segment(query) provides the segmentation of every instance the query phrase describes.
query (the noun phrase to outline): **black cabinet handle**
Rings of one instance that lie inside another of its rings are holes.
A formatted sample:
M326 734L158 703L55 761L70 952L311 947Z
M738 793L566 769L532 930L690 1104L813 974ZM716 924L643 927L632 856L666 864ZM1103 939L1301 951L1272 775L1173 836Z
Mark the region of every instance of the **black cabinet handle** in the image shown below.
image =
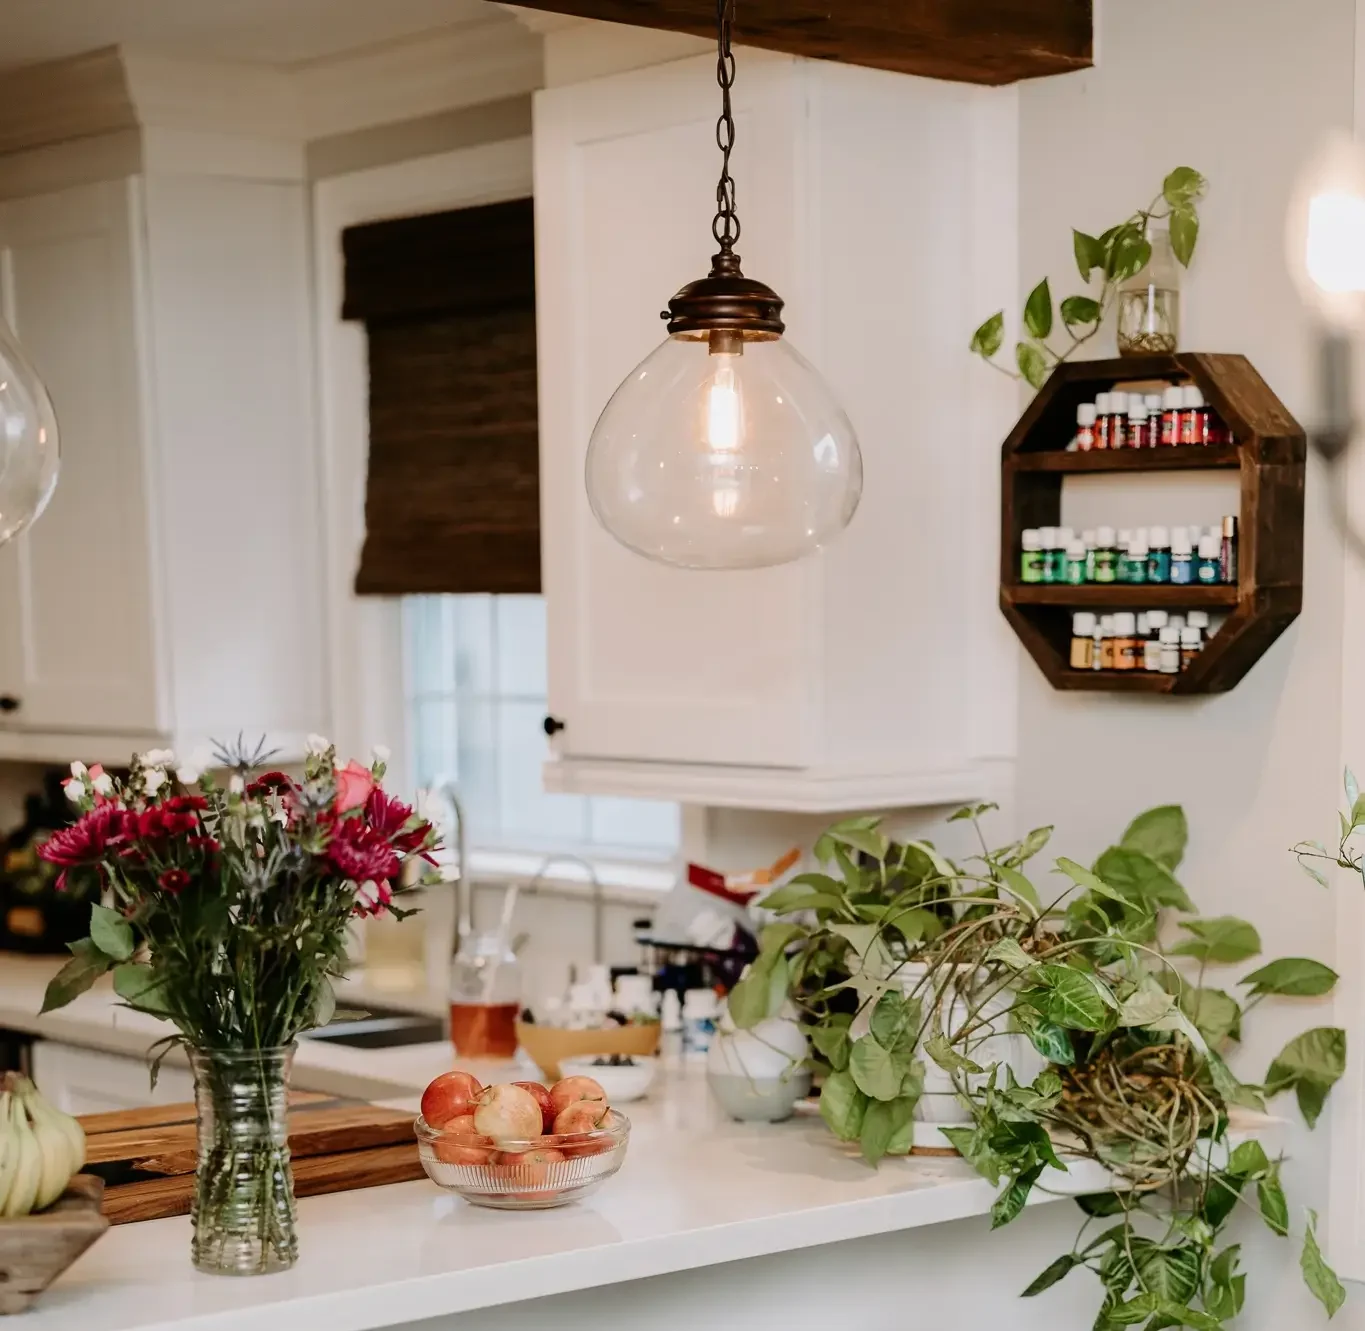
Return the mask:
M544 718L543 725L543 730L547 736L552 737L558 732L565 729L565 722L553 716L548 715Z
M0 695L0 713L10 714L19 710L21 704L19 699L11 695Z

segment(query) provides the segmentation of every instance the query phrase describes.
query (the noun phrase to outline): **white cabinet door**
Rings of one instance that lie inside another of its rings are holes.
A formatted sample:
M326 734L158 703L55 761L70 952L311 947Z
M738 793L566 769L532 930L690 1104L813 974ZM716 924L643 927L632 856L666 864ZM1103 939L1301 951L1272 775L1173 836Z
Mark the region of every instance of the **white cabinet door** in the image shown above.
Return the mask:
M31 1053L33 1080L45 1096L66 1114L81 1115L184 1102L193 1099L193 1079L187 1068L162 1065L155 1089L151 1087L147 1060L87 1049L58 1042L35 1040Z
M536 93L535 150L543 578L548 605L549 709L566 725L555 742L561 756L783 767L808 766L819 734L812 698L818 694L820 655L815 637L819 597L816 561L760 571L702 573L662 568L621 547L597 525L585 499L585 451L596 417L616 386L666 335L657 313L680 285L706 273L713 248L709 229L719 158L714 141L714 93L701 60ZM794 125L806 112L787 60L750 53L738 92L736 167L746 269L797 303L804 207Z
M141 406L136 183L118 180L0 204L0 286L5 314L47 384L57 415L62 447L58 487L46 513L24 536L0 549L0 690L16 696L22 705L4 723L10 730L151 733L158 729L157 686Z

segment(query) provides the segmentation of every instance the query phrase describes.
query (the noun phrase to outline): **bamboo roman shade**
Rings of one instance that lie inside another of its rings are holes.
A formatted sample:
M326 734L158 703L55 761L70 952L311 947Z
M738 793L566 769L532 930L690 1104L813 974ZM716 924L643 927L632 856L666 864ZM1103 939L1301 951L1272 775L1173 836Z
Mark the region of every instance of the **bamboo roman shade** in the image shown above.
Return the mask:
M344 318L364 321L368 337L370 446L365 505L366 535L354 589L361 594L391 595L468 592L531 593L540 591L539 493L533 203L523 200L351 227L342 233L345 273Z

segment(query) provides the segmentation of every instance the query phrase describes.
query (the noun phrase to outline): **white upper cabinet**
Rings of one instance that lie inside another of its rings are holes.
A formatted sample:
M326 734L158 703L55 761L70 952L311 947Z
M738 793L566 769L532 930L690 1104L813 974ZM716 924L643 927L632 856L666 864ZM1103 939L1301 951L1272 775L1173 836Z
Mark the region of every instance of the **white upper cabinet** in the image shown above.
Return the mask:
M59 422L62 452L59 482L49 509L27 534L0 550L0 692L18 701L17 708L0 714L0 758L126 760L130 747L171 744L185 752L212 739L264 736L287 754L300 751L304 734L327 725L322 653L319 514L313 427L304 186L300 184L187 175L146 175L0 202L0 270L6 312L49 387Z
M660 796L702 803L817 810L946 802L980 793L984 762L1011 754L1014 649L998 618L994 581L998 447L1018 407L1013 388L966 353L972 327L1015 292L1014 94L743 51L736 91L736 176L744 269L785 297L789 338L827 377L858 430L865 458L865 496L849 530L815 559L764 571L686 572L655 565L619 546L592 518L583 486L585 452L595 419L617 384L666 336L658 313L676 289L707 271L716 174L714 60L700 58L539 92L535 104L535 164L544 584L549 608L550 713L562 723L545 776L551 789Z

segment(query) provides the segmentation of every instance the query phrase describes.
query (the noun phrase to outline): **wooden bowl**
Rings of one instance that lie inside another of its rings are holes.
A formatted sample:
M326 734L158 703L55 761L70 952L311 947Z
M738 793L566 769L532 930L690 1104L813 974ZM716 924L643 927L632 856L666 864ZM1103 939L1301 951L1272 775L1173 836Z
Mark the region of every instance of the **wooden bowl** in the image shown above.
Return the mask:
M100 1212L104 1181L94 1175L75 1175L61 1197L44 1211L27 1216L0 1220L0 1314L20 1313L29 1307L35 1298L103 1233L110 1223Z
M560 1063L569 1058L621 1055L649 1057L657 1051L661 1029L659 1023L618 1026L584 1030L575 1030L518 1022L516 1029L519 1044L538 1066L544 1076L552 1082L561 1078Z

